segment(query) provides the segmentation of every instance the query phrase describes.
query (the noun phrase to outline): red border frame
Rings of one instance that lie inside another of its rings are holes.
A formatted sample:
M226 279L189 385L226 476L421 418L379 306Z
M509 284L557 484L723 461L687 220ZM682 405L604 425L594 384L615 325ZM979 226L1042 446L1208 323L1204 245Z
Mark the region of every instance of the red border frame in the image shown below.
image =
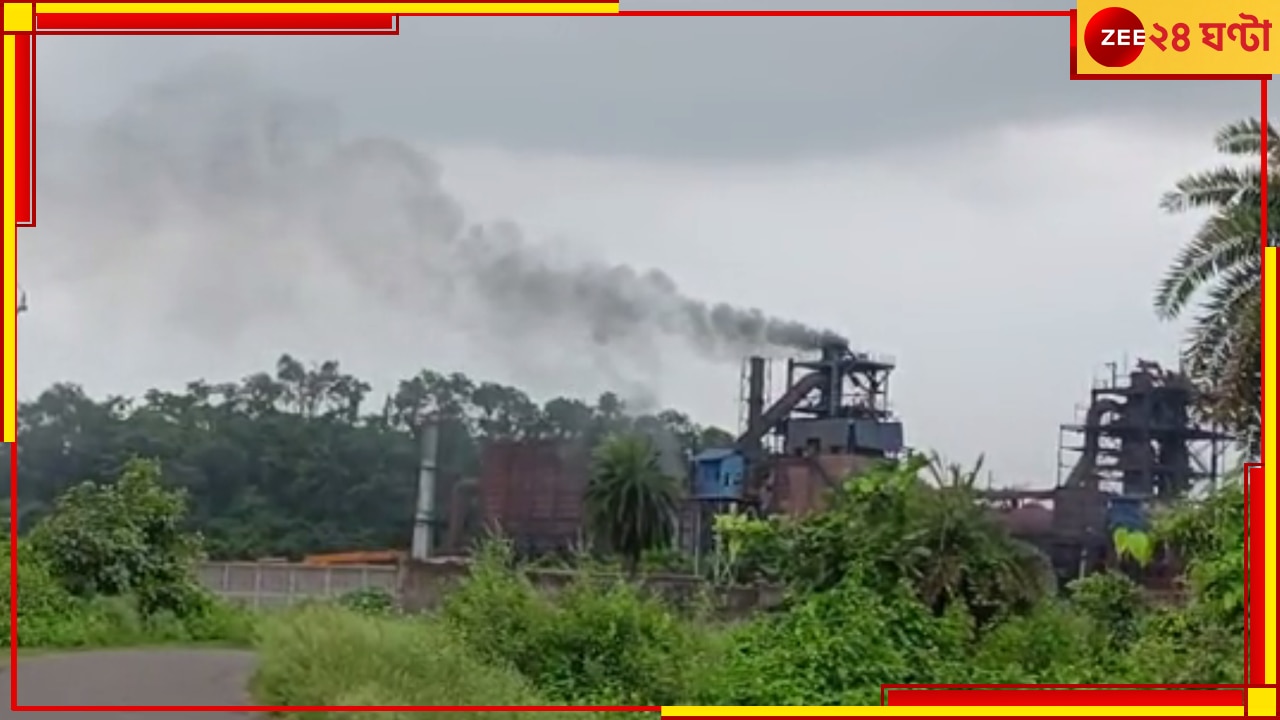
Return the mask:
M399 33L399 15L302 14L276 15L181 14L141 15L82 14L38 16L33 5L32 32L5 32L17 36L17 223L20 227L36 225L35 168L35 36L42 34L235 34L392 35ZM622 11L619 15L650 16L797 16L860 17L1068 17L1071 28L1069 70L1071 80L1253 80L1261 84L1261 118L1267 118L1268 76L1252 75L1083 75L1076 72L1076 11L992 10L760 10L687 11L672 10ZM1139 694L1159 690L1183 697L1135 703L1145 705L1199 705L1196 699L1209 688L1242 689L1245 685L1174 685L1152 686L1118 685L883 685L881 703L887 703L889 689L897 690L895 697L916 697L915 705L999 705L1012 689L1038 689L1059 699L1050 704L1065 705L1059 693L1087 689L1112 689L1107 705L1122 705ZM499 706L483 707L411 706L18 706L17 618L11 617L10 681L12 711L152 712L221 712L429 711L660 711L657 706ZM1265 606L1265 530L1262 513L1267 494L1260 464L1246 469L1246 673L1251 687L1276 687L1262 684L1265 659L1263 616L1250 610ZM17 443L13 445L10 462L11 522L17 520ZM11 596L17 596L16 542L10 538ZM1263 136L1263 247L1266 243L1266 140ZM1046 697L1037 693L1041 701L1020 704L1049 704ZM964 698L952 697L954 691L965 688ZM540 13L508 13L516 16Z

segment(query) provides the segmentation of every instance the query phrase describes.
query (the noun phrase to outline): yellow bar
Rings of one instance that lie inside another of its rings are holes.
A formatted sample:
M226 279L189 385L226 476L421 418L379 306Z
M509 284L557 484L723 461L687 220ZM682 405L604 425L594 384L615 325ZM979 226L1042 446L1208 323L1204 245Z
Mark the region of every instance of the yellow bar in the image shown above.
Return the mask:
M1277 332L1277 248L1264 248L1264 264L1263 269L1265 292L1263 308L1264 387L1268 390L1264 394L1264 427L1267 432L1263 439L1264 473L1266 488L1265 523L1265 570L1264 649L1265 667L1263 684L1276 685L1276 564L1277 451L1274 440L1277 426ZM1268 188L1269 193L1280 192L1280 188ZM1277 219L1269 218L1269 223L1274 223Z
M1250 716L1276 716L1276 688L1249 688L1248 693L1248 711Z
M5 314L3 347L4 351L4 442L14 442L16 438L16 326L17 322L16 247L16 36L6 34L3 38L3 59L4 63L3 92L3 216L4 288L3 310Z
M323 3L200 3L111 3L44 2L36 4L36 13L41 14L74 13L132 13L147 14L170 13L341 13L390 14L500 14L509 13L542 14L568 13L617 14L618 2L567 3L557 2L520 3L516 2L448 2L444 3L384 2L357 3L347 2Z
M1148 717L1244 717L1244 707L1146 707L1142 706L1124 707L1048 707L1040 706L1022 707L1008 706L986 707L929 707L895 706L821 707L785 707L663 707L661 713L663 717L748 717L757 716L776 717L799 716L858 717L867 716L890 717L914 717L925 716L948 717L1051 716Z
M32 9L33 3L6 3L4 5L4 30L8 32L29 32L32 28Z

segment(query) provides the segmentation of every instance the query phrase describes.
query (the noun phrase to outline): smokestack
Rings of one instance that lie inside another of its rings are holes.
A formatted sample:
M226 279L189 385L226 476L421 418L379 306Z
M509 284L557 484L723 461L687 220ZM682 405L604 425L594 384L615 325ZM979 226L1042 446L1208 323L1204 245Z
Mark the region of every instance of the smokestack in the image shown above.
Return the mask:
M416 561L424 561L430 556L432 549L432 532L433 528L438 438L438 424L435 416L425 416L420 427L420 460L418 481L417 504L412 541L411 558Z
M765 359L761 356L751 356L748 361L747 429L754 437L758 437L757 429L761 422L764 409ZM750 459L757 459L760 454L760 440L755 440L745 451Z

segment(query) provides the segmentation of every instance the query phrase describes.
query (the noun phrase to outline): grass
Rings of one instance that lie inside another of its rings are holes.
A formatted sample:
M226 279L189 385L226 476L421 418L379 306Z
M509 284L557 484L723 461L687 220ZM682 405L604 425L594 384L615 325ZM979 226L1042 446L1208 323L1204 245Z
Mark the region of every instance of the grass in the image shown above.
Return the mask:
M437 619L366 615L337 607L318 605L288 611L261 626L259 667L251 688L258 701L273 705L417 706L422 705L494 706L545 705L549 704L516 671L482 662ZM422 714L403 711L377 712L356 710L305 715L336 720L409 720ZM536 716L532 712L502 711L457 711L432 714L442 719L506 720ZM537 718L548 720L585 720L592 715L567 711L535 713Z

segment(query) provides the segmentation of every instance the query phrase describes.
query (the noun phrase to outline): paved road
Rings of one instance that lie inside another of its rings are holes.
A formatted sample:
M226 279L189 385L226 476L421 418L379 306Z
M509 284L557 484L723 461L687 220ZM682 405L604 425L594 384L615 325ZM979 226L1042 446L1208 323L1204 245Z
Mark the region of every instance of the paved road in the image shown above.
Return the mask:
M246 689L254 666L252 654L231 650L157 649L150 650L93 651L31 657L19 659L19 700L22 705L194 705L209 706L250 704ZM6 717L54 720L124 720L131 717L140 720L175 720L179 718L199 718L203 720L244 720L251 716L244 712L154 712L136 713L70 712L60 713L11 711L10 669L0 667L0 715Z

